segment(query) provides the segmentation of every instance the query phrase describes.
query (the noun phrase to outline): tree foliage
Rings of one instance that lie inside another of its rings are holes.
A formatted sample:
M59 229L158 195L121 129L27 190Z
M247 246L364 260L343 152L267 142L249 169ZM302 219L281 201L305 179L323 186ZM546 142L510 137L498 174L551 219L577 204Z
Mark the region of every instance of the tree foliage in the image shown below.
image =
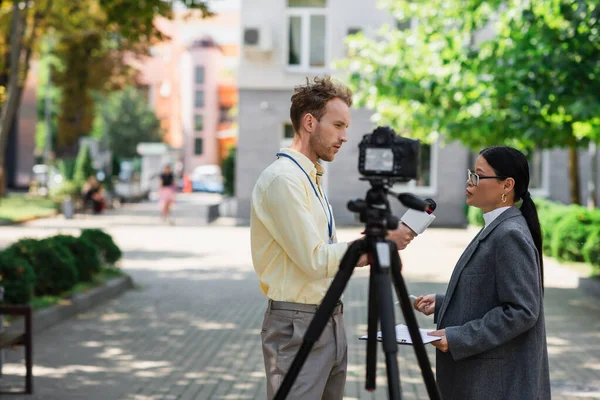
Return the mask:
M132 87L129 87L121 91L110 94L102 107L100 120L108 137L109 146L114 156L120 159L137 157L137 145L141 142L162 142L162 135L159 121L142 92Z
M131 73L125 65L123 55L127 52L134 54L147 53L152 42L163 38L153 23L156 16L171 17L174 1L155 0L133 1L111 0L38 0L28 2L0 1L0 195L4 190L4 155L8 136L17 114L23 89L29 70L31 55L38 51L40 38L51 36L56 44L54 51L62 59L64 68L52 75L62 87L61 108L59 118L59 134L58 143L62 152L73 154L78 136L89 133L94 115L90 91L122 87L131 80ZM203 18L212 15L205 0L182 0L181 2L192 11L197 10Z
M385 4L398 21L413 22L413 30L384 26L375 40L360 34L349 39L349 56L337 64L349 71L349 83L355 91L358 104L375 110L375 122L393 125L400 133L429 141L441 138L450 141L457 140L473 150L495 144L506 144L524 149L562 147L571 147L572 201L578 202L576 147L599 138L600 112L600 5L594 0L511 0L507 1L445 0L412 1L388 0Z
M91 176L95 176L96 171L94 169L91 155L89 147L87 145L83 145L79 150L79 152L75 161L74 170L74 174L73 179L77 185L83 185L87 179Z

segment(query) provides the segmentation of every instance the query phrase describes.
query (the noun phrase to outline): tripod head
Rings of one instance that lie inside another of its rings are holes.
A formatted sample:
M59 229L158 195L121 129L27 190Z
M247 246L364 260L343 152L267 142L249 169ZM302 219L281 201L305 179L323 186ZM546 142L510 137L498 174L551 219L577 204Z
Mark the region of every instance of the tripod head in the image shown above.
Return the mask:
M393 184L389 179L380 177L376 178L365 178L361 177L360 180L368 180L372 187L367 191L365 199L357 199L349 201L347 205L348 209L353 212L359 213L361 222L366 224L365 234L369 237L374 237L385 238L388 230L398 229L399 219L391 213L390 206L387 196L393 196L405 206L409 208L421 211L426 211L430 210L430 203L415 196L409 193L395 193L388 188Z

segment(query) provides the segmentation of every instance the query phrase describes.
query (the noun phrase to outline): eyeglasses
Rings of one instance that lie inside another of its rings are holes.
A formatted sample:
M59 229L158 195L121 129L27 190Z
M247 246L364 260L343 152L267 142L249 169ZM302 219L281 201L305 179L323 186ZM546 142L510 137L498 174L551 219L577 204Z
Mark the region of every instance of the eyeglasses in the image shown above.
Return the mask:
M480 180L483 179L505 179L509 177L503 176L481 176L476 173L472 172L468 168L467 173L468 171L467 178L473 186L478 186Z

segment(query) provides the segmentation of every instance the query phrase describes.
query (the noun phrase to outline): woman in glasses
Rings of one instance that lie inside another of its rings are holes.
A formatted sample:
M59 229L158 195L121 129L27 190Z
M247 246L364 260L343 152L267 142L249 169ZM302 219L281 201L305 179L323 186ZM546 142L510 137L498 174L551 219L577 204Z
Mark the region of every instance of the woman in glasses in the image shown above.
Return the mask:
M437 348L436 374L443 400L481 399L538 400L551 399L543 299L543 279L542 236L536 208L528 190L530 178L527 159L520 151L509 147L497 146L482 150L477 159L473 171L468 170L466 193L466 203L484 211L485 226L467 247L456 265L445 294L421 296L414 302L414 308L426 315L433 314L438 330L430 333L442 339L433 343Z

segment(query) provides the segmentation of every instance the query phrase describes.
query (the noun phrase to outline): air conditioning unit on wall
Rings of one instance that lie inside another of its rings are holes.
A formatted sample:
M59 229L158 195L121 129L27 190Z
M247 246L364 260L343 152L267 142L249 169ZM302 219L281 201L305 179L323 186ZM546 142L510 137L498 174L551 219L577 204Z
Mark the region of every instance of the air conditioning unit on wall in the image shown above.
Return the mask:
M244 27L243 32L243 43L244 49L250 51L254 51L267 52L272 50L272 38L271 31L270 27L262 25L264 26L250 26Z

